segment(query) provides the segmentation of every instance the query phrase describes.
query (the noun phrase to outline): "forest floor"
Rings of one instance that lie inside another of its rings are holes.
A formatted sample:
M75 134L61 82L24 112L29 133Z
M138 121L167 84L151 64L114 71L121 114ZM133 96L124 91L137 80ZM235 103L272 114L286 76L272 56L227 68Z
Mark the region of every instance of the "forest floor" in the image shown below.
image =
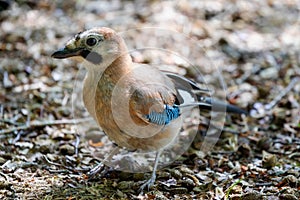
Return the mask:
M70 1L56 0L29 1L17 0L12 2L3 0L0 4L0 174L0 199L220 199L300 199L300 36L300 2L296 0L283 1L277 0L262 1L258 0L246 1L215 0L191 1L186 0L172 1L122 1L118 0L110 1ZM249 115L226 114L224 126L219 134L217 143L204 152L206 137L216 134L210 129L218 125L213 123L214 113L206 112L201 115L196 137L192 144L175 162L157 171L157 178L154 187L140 195L136 190L151 173L135 173L123 172L112 167L106 167L102 173L89 180L87 174L92 167L99 163L108 150L107 144L111 145L100 129L84 130L89 116L82 105L81 97L74 98L74 93L80 96L80 90L76 92L75 81L80 86L85 69L77 62L51 59L51 54L78 32L96 26L110 27L123 34L134 61L159 66L160 69L181 74L214 89L214 95L221 96L227 95L223 99L249 112Z

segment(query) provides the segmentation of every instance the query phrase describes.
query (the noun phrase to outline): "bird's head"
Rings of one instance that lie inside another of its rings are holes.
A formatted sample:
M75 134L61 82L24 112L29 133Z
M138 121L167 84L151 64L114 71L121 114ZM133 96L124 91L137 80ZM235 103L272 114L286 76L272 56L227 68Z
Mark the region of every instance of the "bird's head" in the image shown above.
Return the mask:
M67 42L64 48L58 50L51 55L55 58L62 59L72 57L78 57L82 58L88 62L93 65L102 65L106 63L107 66L120 56L127 51L126 46L122 38L113 30L105 27L95 28L84 31L77 34Z

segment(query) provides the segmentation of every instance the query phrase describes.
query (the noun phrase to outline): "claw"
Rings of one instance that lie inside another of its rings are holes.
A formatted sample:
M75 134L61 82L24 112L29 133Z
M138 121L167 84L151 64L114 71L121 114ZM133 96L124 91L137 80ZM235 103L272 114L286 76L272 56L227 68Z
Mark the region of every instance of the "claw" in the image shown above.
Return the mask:
M138 192L141 193L143 192L145 188L147 188L148 192L150 188L154 185L156 178L155 172L154 174L152 174L151 178L144 182L142 186L141 184L140 190L139 188Z
M103 163L107 162L105 161L110 161L112 158L120 149L119 147L115 147L109 154L110 155L107 155L101 163L100 163L89 171L87 175L88 175L88 179L91 180L95 175L101 171L104 171L102 172L101 173L102 177L107 171L108 170L103 170L105 166Z

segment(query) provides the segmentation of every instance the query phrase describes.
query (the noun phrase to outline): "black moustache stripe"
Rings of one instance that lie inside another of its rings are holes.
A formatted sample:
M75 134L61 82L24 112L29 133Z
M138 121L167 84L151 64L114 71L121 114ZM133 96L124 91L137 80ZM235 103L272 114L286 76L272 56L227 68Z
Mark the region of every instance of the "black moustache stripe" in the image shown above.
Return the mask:
M80 53L81 56L87 60L93 63L94 64L99 64L101 63L103 59L101 55L95 52L92 52L88 50L82 50Z

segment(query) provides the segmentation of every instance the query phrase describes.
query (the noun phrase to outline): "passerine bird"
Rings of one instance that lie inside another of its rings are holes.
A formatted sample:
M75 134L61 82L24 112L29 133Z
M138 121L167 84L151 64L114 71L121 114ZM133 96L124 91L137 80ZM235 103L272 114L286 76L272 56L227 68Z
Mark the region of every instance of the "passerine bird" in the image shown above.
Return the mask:
M87 110L106 134L116 145L132 150L153 151L157 152L152 174L151 178L142 185L141 189L148 188L154 184L157 165L160 154L174 139L178 133L181 127L181 119L184 108L196 106L208 109L213 105L218 109L238 113L245 113L244 111L232 105L224 103L197 95L195 91L201 91L197 84L181 76L170 73L165 73L149 65L137 64L133 63L124 41L120 35L110 28L102 27L100 28L94 28L77 34L67 42L64 48L53 53L52 57L60 59L72 57L76 56L81 58L85 61L84 65L87 70L83 88L83 100Z

